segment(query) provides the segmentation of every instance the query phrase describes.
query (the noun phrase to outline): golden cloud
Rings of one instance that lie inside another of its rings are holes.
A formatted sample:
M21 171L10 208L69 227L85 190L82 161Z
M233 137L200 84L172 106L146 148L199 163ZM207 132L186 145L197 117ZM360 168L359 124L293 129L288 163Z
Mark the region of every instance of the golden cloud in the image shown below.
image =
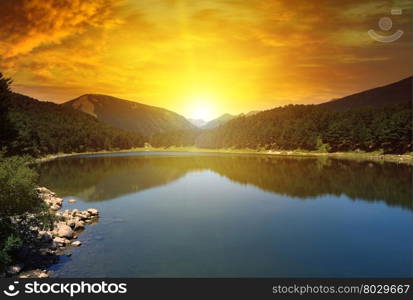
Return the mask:
M119 22L119 20L115 15L115 9L119 3L119 0L93 0L89 1L75 0L2 0L0 3L0 56L4 59L9 59L20 55L29 53L40 46L58 44L68 37L82 33L91 28L104 27L109 27Z

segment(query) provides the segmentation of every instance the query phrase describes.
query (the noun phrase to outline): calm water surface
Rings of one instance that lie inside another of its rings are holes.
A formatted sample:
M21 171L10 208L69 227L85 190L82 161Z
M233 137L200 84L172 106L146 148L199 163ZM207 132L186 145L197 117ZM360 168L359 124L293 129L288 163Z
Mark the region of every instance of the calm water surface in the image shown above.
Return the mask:
M55 160L40 165L41 184L53 190L66 200L73 198L78 200L76 204L65 204L64 209L84 209L92 207L100 210L102 216L96 225L88 226L79 239L84 245L72 250L72 257L61 257L59 264L53 266L54 276L61 277L303 277L345 276L350 277L412 276L413 225L412 192L412 168L406 165L313 158L287 158L246 155L226 155L167 153L125 153L74 157Z

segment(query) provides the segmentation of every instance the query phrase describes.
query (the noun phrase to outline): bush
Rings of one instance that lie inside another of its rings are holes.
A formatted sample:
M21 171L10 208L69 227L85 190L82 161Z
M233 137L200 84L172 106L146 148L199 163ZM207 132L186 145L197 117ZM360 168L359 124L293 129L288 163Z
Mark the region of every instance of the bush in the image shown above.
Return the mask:
M29 242L30 233L30 228L34 226L41 228L50 227L54 218L49 214L46 204L39 198L35 189L36 187L37 173L28 166L30 159L26 157L10 157L6 158L0 152L0 270L13 261L13 254L24 242Z

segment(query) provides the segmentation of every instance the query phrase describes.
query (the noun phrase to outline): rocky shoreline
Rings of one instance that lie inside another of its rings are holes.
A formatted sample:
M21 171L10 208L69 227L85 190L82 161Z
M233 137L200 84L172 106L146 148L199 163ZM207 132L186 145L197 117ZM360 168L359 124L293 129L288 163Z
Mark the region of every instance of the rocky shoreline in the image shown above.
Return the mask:
M99 210L92 208L82 211L77 209L60 211L64 201L53 192L44 187L40 187L36 189L40 197L48 206L50 211L54 217L53 229L49 230L41 230L36 227L31 228L30 237L31 243L27 245L23 245L19 252L18 256L20 263L7 267L5 276L9 277L32 278L45 278L49 277L48 267L58 262L60 256L65 255L70 256L69 249L75 247L79 247L82 243L77 239L86 226L97 222L99 218ZM36 215L32 215L31 218L36 218ZM75 201L69 201L70 204Z

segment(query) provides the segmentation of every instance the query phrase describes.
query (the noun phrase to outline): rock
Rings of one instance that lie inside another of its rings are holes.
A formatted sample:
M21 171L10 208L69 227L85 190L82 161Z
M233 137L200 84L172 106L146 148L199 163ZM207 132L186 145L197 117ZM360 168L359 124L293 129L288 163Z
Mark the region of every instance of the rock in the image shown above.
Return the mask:
M75 203L78 202L74 199L71 199L67 201L69 202L67 203L72 203L70 204Z
M52 235L48 232L44 231L40 232L39 231L39 236L41 241L45 243L50 243L53 239Z
M50 276L46 273L44 272L40 272L42 273L38 274L38 278L47 278Z
M63 199L61 198L55 197L53 200L54 203L60 206L63 204Z
M58 226L57 231L57 235L60 237L72 238L73 236L73 231L70 226L69 226L64 223L59 223Z
M36 189L39 194L48 195L55 196L56 194L48 189L44 187L40 187L36 188Z
M81 212L77 213L77 217L78 217L82 220L88 220L86 219L90 218L90 214L88 212L84 211L85 212Z
M75 241L71 243L71 245L77 247L81 245L82 243L79 241Z
M22 278L47 278L50 276L47 274L47 270L46 270L34 269L36 270L31 270L21 274L19 277Z
M75 220L71 219L70 219L65 223L68 223L66 224L72 228L74 228L76 224Z
M18 275L16 274L20 273L24 266L23 264L19 264L17 265L11 266L7 268L7 273L11 275Z
M99 214L98 210L93 208L89 208L87 211L90 215L95 216L97 216Z
M75 230L82 229L85 227L85 223L82 221L80 220L76 222L75 226Z
M65 238L59 237L55 237L53 240L54 242L60 246L63 245L65 245L67 240Z
M54 211L56 211L60 209L60 206L59 206L55 204L54 204L50 206L50 209Z

